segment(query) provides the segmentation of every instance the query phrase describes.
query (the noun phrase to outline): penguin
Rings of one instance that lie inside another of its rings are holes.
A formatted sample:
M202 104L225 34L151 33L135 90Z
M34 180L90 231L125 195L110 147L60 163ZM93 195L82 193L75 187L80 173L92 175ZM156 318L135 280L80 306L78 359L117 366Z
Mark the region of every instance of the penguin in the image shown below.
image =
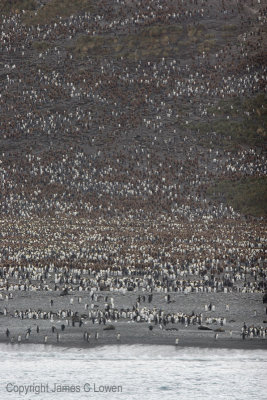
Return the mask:
M19 336L18 334L18 343L20 344L22 339L20 334Z
M117 341L120 341L121 336L119 332L117 335Z
M179 338L176 338L175 341L175 342L176 347L179 343Z

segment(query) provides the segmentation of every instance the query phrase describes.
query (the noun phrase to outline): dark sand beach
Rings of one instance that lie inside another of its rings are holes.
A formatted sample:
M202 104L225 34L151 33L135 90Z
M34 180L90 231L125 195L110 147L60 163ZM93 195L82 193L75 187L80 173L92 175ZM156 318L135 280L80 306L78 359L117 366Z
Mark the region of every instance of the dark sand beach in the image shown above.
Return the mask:
M144 302L141 306L164 310L165 314L174 313L180 310L189 315L192 311L203 314L203 325L212 329L207 331L199 330L199 323L186 326L182 323L168 323L165 327L153 322L135 322L127 318L121 317L115 321L100 324L89 319L84 310L84 304L90 302L85 294L74 294L62 297L54 293L29 293L24 295L18 294L11 300L5 303L8 309L8 315L0 319L1 342L11 343L11 337L14 337L14 343L18 343L18 336L21 335L21 343L44 343L44 336L47 336L47 344L56 346L89 348L101 345L118 344L158 344L175 346L175 339L179 339L178 346L248 349L267 349L267 340L262 337L247 337L243 340L241 334L241 329L245 321L248 326L267 326L265 308L262 302L262 297L261 293L253 294L218 293L206 294L171 294L172 303L167 304L164 298L164 294L155 294L153 303L148 305ZM14 316L14 310L19 309L26 309L29 303L32 310L42 309L54 312L53 320L35 320L26 318L22 320ZM119 309L131 307L139 293L124 294L112 293L115 307ZM70 309L84 316L82 326L77 322L73 327L71 318L57 318L56 311L65 309ZM209 301L216 306L214 311L205 311L205 306ZM93 304L99 309L103 309L103 298ZM223 326L213 319L225 317L226 321ZM88 341L84 339L84 332L88 332L91 336ZM110 325L114 325L115 330L103 330ZM26 340L26 331L31 328L30 336ZM6 337L5 331L8 327L10 334L10 338ZM224 331L218 333L218 339L214 337L217 329ZM213 318L212 323L206 323L206 318ZM54 299L54 306L50 306L50 299ZM61 324L65 324L65 330L61 331ZM229 307L229 311L224 310L227 303ZM94 338L97 331L99 335L98 339ZM100 292L104 296L111 293ZM52 325L56 328L53 334ZM153 330L149 330L149 326L153 326ZM120 332L120 340L116 337ZM74 301L70 306L71 297ZM57 333L61 334L58 341ZM81 303L77 304L79 296ZM37 334L37 325L40 329Z

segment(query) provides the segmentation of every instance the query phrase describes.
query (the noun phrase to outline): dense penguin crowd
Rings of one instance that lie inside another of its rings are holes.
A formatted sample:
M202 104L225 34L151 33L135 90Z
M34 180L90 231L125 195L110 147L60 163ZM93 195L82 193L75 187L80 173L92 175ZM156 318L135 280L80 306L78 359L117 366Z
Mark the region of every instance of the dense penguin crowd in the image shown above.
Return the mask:
M13 342L30 341L33 333L49 344L52 335L59 344L71 329L79 329L79 338L87 342L101 340L101 330L123 322L131 325L146 325L151 332L219 326L214 338L219 341L223 331L230 328L232 307L226 299L258 299L267 290L266 269L266 217L243 212L225 201L225 195L213 196L217 182L266 182L266 128L263 121L266 115L266 6L262 0L144 0L103 0L90 8L49 19L49 14L42 13L51 2L38 0L36 11L14 10L0 15L0 265L0 325L4 337ZM266 338L266 321L239 322L238 338ZM225 300L218 314L215 305L208 305L206 297L223 296ZM190 310L184 306L190 295L207 303ZM118 342L124 341L124 332L120 325L114 336ZM7 325L9 318L20 323L18 330ZM19 303L20 297L34 300L32 304ZM119 296L127 299L127 305L113 300ZM50 304L39 305L39 298L49 299Z

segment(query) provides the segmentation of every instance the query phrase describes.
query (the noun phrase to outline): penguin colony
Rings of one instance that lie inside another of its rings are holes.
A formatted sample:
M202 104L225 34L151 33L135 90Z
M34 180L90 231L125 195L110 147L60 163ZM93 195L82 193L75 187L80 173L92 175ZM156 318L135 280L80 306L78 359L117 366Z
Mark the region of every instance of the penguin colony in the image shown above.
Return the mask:
M148 337L173 330L172 344L179 345L183 342L175 330L194 329L203 326L227 330L230 339L265 338L266 331L260 306L246 323L240 319L237 331L231 327L232 299L256 299L257 303L266 290L266 219L244 215L220 198L210 199L210 187L219 181L266 180L266 153L263 145L266 132L260 120L266 111L266 53L265 49L267 8L263 1L248 0L132 1L103 0L93 9L42 23L38 20L40 0L30 22L27 10L7 13L0 16L1 85L0 98L0 330L0 338L19 343L34 340L63 343L72 329L78 329L80 339L87 343L101 342L104 332L120 344L124 341L122 321L133 327L146 325ZM211 128L202 133L202 124L214 127L217 119L250 126L252 120L258 121L250 139L226 130L223 136ZM106 46L85 46L108 37L115 54L110 54ZM135 40L136 50L132 55L122 45ZM196 306L188 308L185 301L193 296ZM219 343L223 333L215 332L212 338ZM85 49L77 49L82 37ZM11 319L19 324L15 330L10 323ZM103 330L117 325L118 329ZM223 304L217 307L224 294ZM127 298L126 306L120 299Z

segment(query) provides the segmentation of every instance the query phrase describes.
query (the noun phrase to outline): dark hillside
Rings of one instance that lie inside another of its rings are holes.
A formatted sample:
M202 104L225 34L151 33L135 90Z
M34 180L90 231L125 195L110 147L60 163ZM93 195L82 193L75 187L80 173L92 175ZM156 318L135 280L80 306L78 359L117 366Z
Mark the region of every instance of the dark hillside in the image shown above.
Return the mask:
M0 7L1 40L0 45L0 182L1 264L22 257L40 261L47 258L74 257L78 264L89 259L82 249L99 243L99 254L109 254L107 265L115 263L112 251L132 254L136 263L142 254L169 263L177 257L206 257L209 251L217 253L220 240L224 241L230 229L237 241L256 240L263 235L266 213L266 134L267 118L266 77L267 9L264 1L248 0L147 0L143 1L29 0L3 0ZM175 243L181 235L186 242L193 234L203 241L201 251L185 250L185 243ZM107 237L113 237L116 243L109 247ZM239 244L233 252L239 257ZM139 247L138 254L130 245Z

